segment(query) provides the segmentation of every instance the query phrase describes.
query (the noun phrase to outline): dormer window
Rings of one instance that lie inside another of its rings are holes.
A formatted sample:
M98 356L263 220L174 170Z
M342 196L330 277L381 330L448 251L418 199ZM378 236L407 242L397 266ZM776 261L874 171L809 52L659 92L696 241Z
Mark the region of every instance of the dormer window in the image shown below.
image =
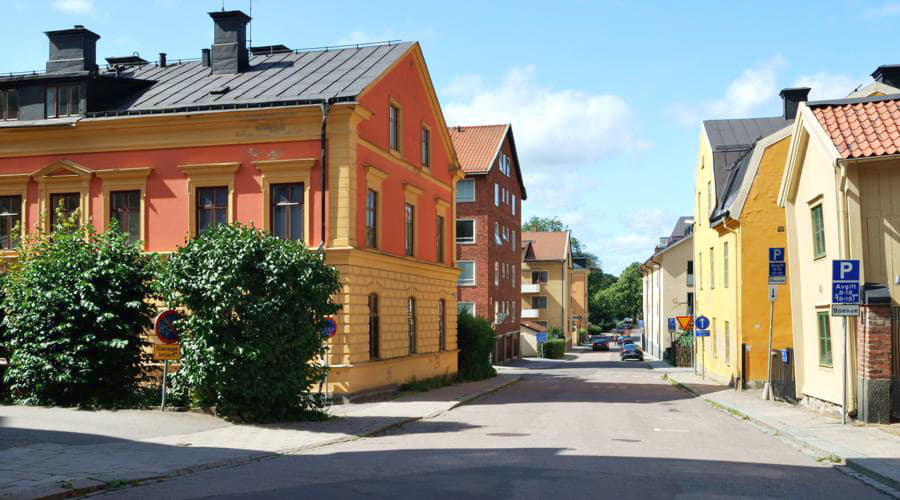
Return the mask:
M0 90L0 120L14 120L18 119L18 99L16 90Z
M71 86L56 86L47 88L46 105L46 118L52 118L75 115L79 114L80 100L80 95L79 86L75 85Z

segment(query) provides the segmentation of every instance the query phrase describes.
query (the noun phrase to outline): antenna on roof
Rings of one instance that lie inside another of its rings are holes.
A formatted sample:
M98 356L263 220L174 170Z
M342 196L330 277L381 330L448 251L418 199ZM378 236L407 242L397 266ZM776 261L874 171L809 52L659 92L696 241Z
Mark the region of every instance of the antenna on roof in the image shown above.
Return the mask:
M252 47L252 26L253 6L252 8L253 3L252 0L249 0L249 15L251 19L248 23L248 37L247 44L248 42L248 47Z

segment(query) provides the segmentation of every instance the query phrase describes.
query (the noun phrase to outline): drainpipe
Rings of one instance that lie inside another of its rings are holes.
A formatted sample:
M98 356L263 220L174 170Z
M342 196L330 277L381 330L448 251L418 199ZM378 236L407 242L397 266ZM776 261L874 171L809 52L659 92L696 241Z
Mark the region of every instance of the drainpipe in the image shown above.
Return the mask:
M326 213L326 200L325 198L327 185L326 184L327 146L326 135L327 137L328 114L333 98L325 99L321 104L322 118L320 146L321 146L320 155L320 171L321 175L320 184L321 188L320 207L320 229L321 233L319 251L324 253L325 247Z

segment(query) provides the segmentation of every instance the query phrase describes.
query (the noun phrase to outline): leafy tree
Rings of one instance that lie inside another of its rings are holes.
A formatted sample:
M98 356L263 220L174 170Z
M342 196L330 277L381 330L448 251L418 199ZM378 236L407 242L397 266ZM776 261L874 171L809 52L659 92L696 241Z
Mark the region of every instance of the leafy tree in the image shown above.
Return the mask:
M484 318L474 317L467 313L461 313L458 318L457 339L459 351L458 366L460 380L470 381L479 380L495 376L496 372L491 363L491 356L495 343L495 333L492 327Z
M196 404L215 407L220 415L239 421L276 421L308 416L325 403L312 390L324 377L327 369L317 361L325 354L321 334L326 316L340 310L331 298L340 288L337 271L326 265L322 255L308 249L301 243L279 239L255 228L235 224L216 226L205 231L172 256L161 276L160 283L171 306L191 311L176 322L182 335L183 363L174 378L174 391L188 396Z
M636 318L640 315L641 303L641 275L639 271L639 263L635 262L627 267L611 286L597 291L590 295L589 306L590 321L606 326L618 319L626 317Z
M99 406L116 406L132 396L141 380L144 342L140 334L149 326L153 308L147 300L151 291L152 272L137 243L132 243L116 225L99 235L90 223L80 228L77 213L68 218L60 212L60 222L51 233L42 230L29 236L22 242L18 262L13 264L4 281L5 342L11 354L10 365L5 375L13 400L20 404Z

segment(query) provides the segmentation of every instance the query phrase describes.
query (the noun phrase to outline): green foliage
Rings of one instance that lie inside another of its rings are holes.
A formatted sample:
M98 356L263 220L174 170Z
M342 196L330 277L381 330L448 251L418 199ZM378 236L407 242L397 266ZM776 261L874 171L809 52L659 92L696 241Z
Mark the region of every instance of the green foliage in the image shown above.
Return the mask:
M553 326L548 329L548 339L561 339L566 340L562 331L559 327Z
M337 271L325 264L322 255L308 249L301 243L279 239L257 229L235 224L214 226L189 242L170 258L159 280L171 307L183 308L191 312L176 322L182 335L183 353L181 368L173 378L173 390L188 395L195 405L215 406L218 414L234 420L255 422L294 419L317 411L325 403L312 389L323 380L327 370L317 361L325 353L321 336L325 316L340 310L331 298L340 288Z
M543 344L543 351L544 357L552 359L562 359L565 354L565 339L552 338Z
M693 334L690 332L680 332L674 342L685 348L693 348Z
M489 323L484 318L472 316L466 313L461 313L458 318L458 341L459 354L458 361L459 379L467 381L481 380L495 376L496 372L491 363L491 356L495 342L495 334Z
M601 290L590 296L589 311L591 321L600 324L606 324L625 317L637 318L640 314L642 289L641 280L641 275L639 271L639 264L635 262L628 266L621 274L613 285Z
M22 404L98 407L118 406L132 397L141 379L143 354L140 332L149 327L153 308L148 299L153 275L137 244L129 242L128 237L115 226L99 235L91 224L80 228L77 213L69 218L60 213L60 222L51 234L42 230L27 237L22 243L18 262L13 264L3 283L2 309L6 312L4 342L11 353L10 365L5 375L13 401Z
M432 390L437 389L455 384L458 380L454 377L449 375L442 375L420 380L412 377L409 382L400 385L399 390L401 392L426 392Z

